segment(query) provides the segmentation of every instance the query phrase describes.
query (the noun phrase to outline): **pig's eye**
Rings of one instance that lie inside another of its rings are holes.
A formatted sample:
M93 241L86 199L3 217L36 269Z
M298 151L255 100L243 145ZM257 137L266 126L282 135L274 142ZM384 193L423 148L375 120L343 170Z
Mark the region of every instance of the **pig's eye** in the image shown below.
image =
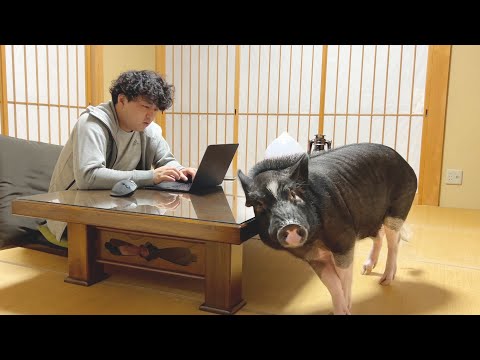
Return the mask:
M297 195L296 194L293 190L289 190L288 194L288 198L290 201L294 201Z
M262 201L256 201L254 205L254 207L257 212L261 212L265 210L265 203Z

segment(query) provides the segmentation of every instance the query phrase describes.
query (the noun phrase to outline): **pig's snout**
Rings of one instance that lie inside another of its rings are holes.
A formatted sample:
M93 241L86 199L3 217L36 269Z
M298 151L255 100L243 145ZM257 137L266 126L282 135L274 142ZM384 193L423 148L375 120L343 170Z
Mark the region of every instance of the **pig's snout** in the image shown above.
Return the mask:
M305 242L307 238L308 232L303 226L295 224L290 224L281 228L277 233L277 237L279 241L284 247L293 248L302 246Z

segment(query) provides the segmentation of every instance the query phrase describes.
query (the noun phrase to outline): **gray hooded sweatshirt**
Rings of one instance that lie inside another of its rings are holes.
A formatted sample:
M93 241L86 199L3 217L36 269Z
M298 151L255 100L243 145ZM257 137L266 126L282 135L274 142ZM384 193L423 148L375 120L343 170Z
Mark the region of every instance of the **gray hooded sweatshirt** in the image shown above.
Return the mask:
M162 128L153 122L142 132L139 132L139 143L137 147L141 152L140 160L135 170L113 170L113 165L120 162L117 145L117 135L119 131L118 119L113 102L109 101L95 107L90 106L81 115L75 125L67 142L61 152L53 172L49 188L49 192L68 190L87 189L111 189L116 182L125 179L130 179L136 182L139 187L153 184L153 169L166 165L175 167L179 170L183 168L175 159L168 144L162 135ZM47 220L47 226L59 242L67 224L62 222ZM135 156L129 151L120 156Z

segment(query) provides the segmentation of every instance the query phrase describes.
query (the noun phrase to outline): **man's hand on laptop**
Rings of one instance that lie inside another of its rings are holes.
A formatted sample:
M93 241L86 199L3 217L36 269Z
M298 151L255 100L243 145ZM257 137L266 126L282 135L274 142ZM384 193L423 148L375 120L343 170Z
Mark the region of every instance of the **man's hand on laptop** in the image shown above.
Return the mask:
M183 169L180 171L175 168L176 167L168 166L164 166L154 169L154 173L153 178L154 184L157 184L161 182L165 181L174 182L172 181L182 180L186 182L187 178L183 172L183 171L187 169Z
M183 179L180 180L187 181L190 177L192 182L195 177L197 170L196 168L185 168L181 170L180 169L180 173L185 176L185 179L181 178Z

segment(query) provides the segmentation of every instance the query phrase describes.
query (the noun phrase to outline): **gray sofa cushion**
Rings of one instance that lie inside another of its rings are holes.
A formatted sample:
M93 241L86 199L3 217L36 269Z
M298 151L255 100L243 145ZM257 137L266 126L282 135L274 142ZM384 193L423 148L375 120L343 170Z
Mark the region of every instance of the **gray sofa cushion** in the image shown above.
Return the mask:
M20 196L26 196L41 193L48 192L49 184L54 167L62 149L62 146L31 141L0 135L0 247L8 245L16 245L33 240L38 234L36 230L39 224L44 219L37 219L12 215L11 210L11 201Z

